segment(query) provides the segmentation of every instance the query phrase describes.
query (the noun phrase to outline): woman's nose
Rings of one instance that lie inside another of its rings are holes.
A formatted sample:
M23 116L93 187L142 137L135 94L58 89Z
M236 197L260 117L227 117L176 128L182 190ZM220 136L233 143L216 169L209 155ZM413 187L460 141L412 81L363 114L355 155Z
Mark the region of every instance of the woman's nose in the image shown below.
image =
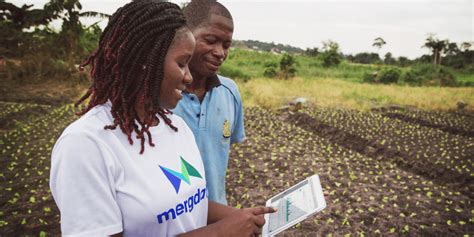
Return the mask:
M193 79L188 66L186 66L186 69L183 81L184 84L191 84L193 80Z

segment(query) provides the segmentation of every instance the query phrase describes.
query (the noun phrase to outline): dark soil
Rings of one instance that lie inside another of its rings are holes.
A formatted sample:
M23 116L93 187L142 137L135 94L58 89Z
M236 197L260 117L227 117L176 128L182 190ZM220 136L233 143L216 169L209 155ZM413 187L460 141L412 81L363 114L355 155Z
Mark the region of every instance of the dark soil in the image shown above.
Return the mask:
M244 112L247 140L241 144L232 147L227 178L228 203L233 206L246 207L264 205L267 199L313 174L319 174L324 191L328 192L326 209L296 226L282 233L281 236L342 236L346 234L371 236L375 235L390 236L406 235L411 236L461 236L474 233L472 218L473 198L453 183L440 182L436 176L445 177L444 173L425 174L416 172L420 165L440 169L427 162L410 168L409 156L395 152L384 146L380 147L377 142L320 121L305 113L287 113L279 114L259 108L246 108ZM70 106L51 107L50 111L34 110L36 120L25 115L11 117L22 121L9 126L1 139L0 175L0 236L37 236L41 233L54 236L60 236L59 213L49 191L49 176L50 154L53 144L64 127L76 118ZM431 142L442 144L451 141L442 139ZM459 143L461 150L469 149L463 143ZM334 110L335 115L341 111Z
M428 168L427 170L425 165L414 161L408 153L399 151L372 141L367 140L359 136L346 132L317 120L309 115L301 112L296 112L287 117L288 121L310 131L313 131L320 135L341 146L358 152L375 159L389 159L400 168L412 173L424 176L441 185L451 185L456 187L462 192L474 199L474 178L469 174L461 176L457 173L452 172L441 165L437 165L436 169ZM415 150L420 149L415 146L411 149ZM431 142L435 143L438 141L433 141Z

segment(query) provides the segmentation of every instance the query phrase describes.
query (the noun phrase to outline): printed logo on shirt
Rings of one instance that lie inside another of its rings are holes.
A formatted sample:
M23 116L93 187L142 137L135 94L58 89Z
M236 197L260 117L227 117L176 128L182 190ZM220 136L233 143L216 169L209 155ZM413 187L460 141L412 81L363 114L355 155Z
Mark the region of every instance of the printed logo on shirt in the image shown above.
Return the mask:
M185 183L191 184L190 177L190 176L200 178L202 179L202 177L198 171L190 164L180 156L181 162L181 173L159 165L161 169L173 186L176 192L177 195L180 189L181 181L187 182Z
M206 188L202 189L198 188L195 194L189 197L183 201L179 203L174 207L169 208L168 210L161 213L156 216L157 218L158 223L161 224L166 221L173 220L177 218L179 216L185 213L189 213L192 212L197 205L198 204L206 198L207 198L208 194Z
M227 119L225 119L223 126L223 137L225 138L229 138L231 136L231 132L229 123Z

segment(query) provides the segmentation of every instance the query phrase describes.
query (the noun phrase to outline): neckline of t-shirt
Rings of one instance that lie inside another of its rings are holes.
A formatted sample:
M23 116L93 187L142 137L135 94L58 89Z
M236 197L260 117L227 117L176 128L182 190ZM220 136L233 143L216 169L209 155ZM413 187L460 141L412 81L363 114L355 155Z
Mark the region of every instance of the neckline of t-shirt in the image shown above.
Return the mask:
M149 129L150 133L153 130L160 130L166 123L164 119L160 116L157 113L156 116L158 118L159 122L158 124L154 126L150 126ZM112 108L112 102L109 100L108 100L103 104L98 106L104 106L107 112L107 115L111 121L113 121L113 117L111 113L110 112ZM173 116L175 115L172 113L168 114L167 114L169 119L172 121L174 121ZM138 125L140 125L140 123L135 118L135 123Z

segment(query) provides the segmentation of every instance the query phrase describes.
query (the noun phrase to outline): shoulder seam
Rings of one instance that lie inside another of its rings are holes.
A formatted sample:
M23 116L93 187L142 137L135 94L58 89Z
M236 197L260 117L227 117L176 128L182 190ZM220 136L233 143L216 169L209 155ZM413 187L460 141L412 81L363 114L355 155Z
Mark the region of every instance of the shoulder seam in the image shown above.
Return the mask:
M226 83L222 83L222 80L221 82L221 86L225 87L232 95L234 99L235 102L239 102L238 101L237 97L234 91L233 90L233 88L229 87ZM235 82L232 79L224 77L220 75L218 75L219 79L222 78L226 80L230 80L231 81L235 84ZM238 86L237 88L236 84L234 89L237 90L238 90Z

